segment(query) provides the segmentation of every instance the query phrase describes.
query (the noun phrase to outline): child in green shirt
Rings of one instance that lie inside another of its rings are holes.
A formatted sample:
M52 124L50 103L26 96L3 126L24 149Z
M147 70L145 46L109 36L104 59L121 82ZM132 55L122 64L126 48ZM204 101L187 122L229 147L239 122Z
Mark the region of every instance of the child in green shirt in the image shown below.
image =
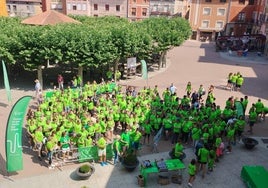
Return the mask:
M192 184L195 179L196 169L196 160L194 159L192 159L191 162L188 167L189 180L188 181L188 186L192 187Z

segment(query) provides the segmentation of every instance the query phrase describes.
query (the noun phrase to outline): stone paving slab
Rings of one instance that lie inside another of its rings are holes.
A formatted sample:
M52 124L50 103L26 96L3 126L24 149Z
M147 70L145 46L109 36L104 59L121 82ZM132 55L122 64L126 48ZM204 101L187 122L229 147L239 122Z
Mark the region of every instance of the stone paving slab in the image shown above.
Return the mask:
M226 77L229 72L242 72L245 77L245 85L241 92L230 92L220 89L215 89L215 94L217 98L217 103L223 106L228 96L232 95L236 97L241 97L248 94L251 104L261 97L265 104L268 105L268 97L266 59L261 63L242 57L245 64L235 61L234 57L229 58L228 56L221 57L221 55L215 52L213 44L196 42L197 41L187 41L181 47L172 49L168 55L168 59L173 63L168 63L167 68L149 73L148 86L153 87L157 84L161 92L173 82L178 89L178 95L182 96L184 92L187 81L192 81L193 87L197 88L199 84L203 84L207 87L211 84L218 86L226 84ZM0 188L11 188L22 187L20 188L43 187L67 187L74 188L83 186L100 188L113 187L118 188L118 186L123 187L138 187L136 177L139 173L138 169L132 173L128 173L119 165L115 167L111 165L105 167L95 164L96 172L88 181L77 181L73 179L73 171L79 166L75 165L66 166L60 169L48 170L45 163L41 163L34 158L32 153L25 149L24 156L24 170L18 172L9 177L5 177L4 169L5 151L3 143L0 148L0 172L2 176L0 178ZM243 165L262 165L268 170L268 160L267 145L260 140L268 137L268 121L259 123L254 126L254 136L260 143L253 151L249 151L244 148L242 144L237 144L234 148L233 153L224 156L222 160L218 163L213 173L206 176L203 181L198 174L193 187L202 188L226 188L246 187L239 176ZM4 89L0 89L0 97L1 95L0 107L1 129L4 130L5 125L11 106L7 105ZM13 101L15 101L24 95L33 95L34 92L30 89L24 90L21 88L12 88ZM140 88L147 85L145 81L138 77L134 79L121 82L136 86ZM142 158L151 160L168 157L167 152L151 155L146 155ZM156 183L157 176L151 175L147 187L162 187ZM184 162L187 166L193 156L191 147L185 150L187 157ZM187 185L187 171L185 171L183 185L181 186L171 184L163 187L184 187ZM0 131L0 142L4 143L5 131ZM171 147L170 145L166 145L167 149ZM31 88L27 84L26 88Z

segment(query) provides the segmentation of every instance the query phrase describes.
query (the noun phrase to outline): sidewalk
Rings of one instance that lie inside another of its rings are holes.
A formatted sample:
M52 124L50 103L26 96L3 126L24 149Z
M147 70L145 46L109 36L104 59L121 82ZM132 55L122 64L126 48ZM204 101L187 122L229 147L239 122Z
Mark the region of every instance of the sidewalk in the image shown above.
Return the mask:
M186 81L191 80L195 88L202 83L207 85L212 83L219 84L223 82L221 79L230 71L242 71L249 78L255 78L247 80L245 91L253 91L249 94L251 103L256 101L259 93L266 97L268 90L264 88L267 78L267 70L262 66L256 66L257 63L262 64L268 64L267 58L261 57L255 57L252 53L245 57L229 56L228 52L219 52L220 55L214 51L209 55L213 55L209 63L203 63L201 58L207 55L204 51L204 48L200 49L200 43L188 41L182 46L172 50L169 61L173 62L167 64L169 67L158 72L157 71L149 72L149 80L152 88L156 83L162 90L172 82L178 87L179 97L184 92ZM59 169L49 170L38 161L30 154L24 152L24 170L17 173L9 177L0 176L0 188L15 188L19 187L24 188L45 188L49 187L64 188L80 188L84 186L88 188L126 188L131 188L138 187L136 176L139 176L139 167L132 173L126 172L121 165L116 166L110 165L102 167L98 164L94 164L96 170L89 180L81 181L76 180L73 173L80 164L74 164L63 167ZM241 168L245 165L261 165L268 169L268 151L267 147L268 143L265 144L261 139L268 139L267 129L268 119L266 121L256 125L256 135L264 137L256 137L260 144L251 151L245 149L243 145L239 143L234 146L233 153L224 156L217 165L213 173L207 175L204 180L199 173L193 183L193 187L200 188L241 188L246 187L240 177ZM240 97L249 93L231 93L224 90L215 90L218 103L224 103L226 98L231 94ZM168 152L152 154L140 156L140 161L147 159L154 161L155 159L168 158ZM13 100L15 101L22 96L27 94L31 95L34 91L22 88L14 90ZM133 85L141 88L147 84L140 76L133 80L127 80L125 84ZM162 187L157 182L157 174L151 174L148 179L148 187L154 187L158 188ZM5 106L5 100L0 106L1 111L0 116L3 122L7 119L10 108ZM183 173L183 184L180 186L172 183L166 186L167 188L182 187L187 187L187 178L188 180L187 169ZM192 148L189 147L184 150L187 156L184 162L186 167L194 156ZM2 144L0 156L4 162L4 134L5 123L2 124L2 133L0 133ZM249 67L238 66L234 63L230 64L225 64L225 58L231 62L247 63L251 63ZM215 49L212 47L205 47L208 52ZM4 89L0 91L1 96L6 96ZM172 147L165 143L164 147L168 149ZM188 56L189 52L191 52L192 56ZM184 61L175 62L179 59ZM1 168L6 165L2 163ZM263 90L256 90L263 87ZM189 77L189 73L194 76ZM202 70L202 75L199 71Z
M74 171L78 165L72 165L72 167L64 170L55 170L55 172L46 175L30 177L17 180L7 179L3 182L0 183L0 187L7 188L25 187L30 188L45 188L49 187L66 188L78 188L84 186L88 188L92 187L97 188L117 188L121 187L123 188L127 187L129 188L138 187L137 178L136 178L139 174L139 167L136 168L134 172L128 172L119 164L115 166L110 164L103 167L98 164L94 164L95 169L96 167L95 173L91 176L89 180L84 180L80 181L75 179ZM202 179L201 174L197 174L196 179L193 184L193 187L202 188L241 188L246 187L240 176L241 169L245 165L261 165L268 169L268 165L267 161L268 151L265 143L264 145L260 138L257 138L259 145L252 150L247 150L241 142L233 146L233 152L230 154L224 154L223 158L221 158L219 163L216 163L216 167L212 173L206 175L204 179ZM140 162L143 160L148 160L152 161L162 159L169 159L168 152L152 154L139 157ZM158 188L163 187L157 183L158 174L150 174L148 177L147 186L145 187ZM187 156L184 162L187 166L192 158L195 158L192 148L190 147L184 150ZM183 177L183 181L181 187L187 187L188 175L187 169L182 171ZM178 186L177 184L171 183L165 186L167 188L173 188Z
M220 56L225 59L236 62L245 63L250 63L257 64L255 63L264 64L268 64L268 58L265 56L264 55L260 56L257 55L257 52L248 52L247 56L246 57L242 56L237 56L236 52L234 50L230 56L229 52L219 52Z

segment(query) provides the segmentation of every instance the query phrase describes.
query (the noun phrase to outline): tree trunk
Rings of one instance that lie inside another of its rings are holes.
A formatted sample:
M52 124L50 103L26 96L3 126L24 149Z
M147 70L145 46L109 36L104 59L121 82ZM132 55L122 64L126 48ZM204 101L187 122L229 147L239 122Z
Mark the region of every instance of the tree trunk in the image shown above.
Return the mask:
M159 71L161 67L162 68L163 59L164 53L165 52L162 52L161 51L160 56L158 64L158 69Z
M81 79L81 83L80 83L82 87L83 85L83 66L79 66L78 69L78 75Z
M162 63L162 68L165 68L166 66L167 55L167 51L165 51L163 52Z
M43 83L42 70L42 65L39 65L37 71L37 76L41 86L41 87L43 91Z
M116 72L118 69L119 60L118 58L115 62L113 69L113 73L115 84L117 81L116 76Z

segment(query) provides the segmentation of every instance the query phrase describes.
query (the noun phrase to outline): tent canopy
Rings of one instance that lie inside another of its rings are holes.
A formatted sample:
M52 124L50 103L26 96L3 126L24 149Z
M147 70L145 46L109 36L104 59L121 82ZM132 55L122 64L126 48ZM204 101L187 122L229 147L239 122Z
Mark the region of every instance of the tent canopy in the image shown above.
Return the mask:
M44 12L28 18L24 19L21 23L25 24L34 25L54 25L62 23L80 23L80 22L65 15L56 11L52 10L49 10Z

